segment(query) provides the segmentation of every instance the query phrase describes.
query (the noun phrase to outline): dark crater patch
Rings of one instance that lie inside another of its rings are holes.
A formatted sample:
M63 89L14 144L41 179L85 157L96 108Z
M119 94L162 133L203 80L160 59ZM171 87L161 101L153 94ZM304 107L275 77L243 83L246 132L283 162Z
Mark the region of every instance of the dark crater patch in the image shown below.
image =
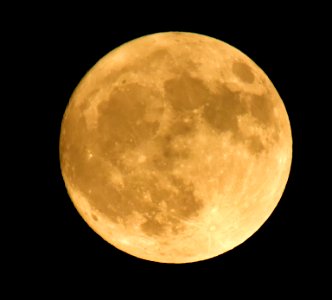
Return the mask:
M152 185L149 190L155 206L153 207L158 207L158 203L166 203L166 210L162 211L164 218L162 222L158 220L158 214L148 214L146 222L140 227L147 235L161 235L169 227L173 233L178 233L182 227L181 219L184 220L198 215L203 206L203 202L194 195L194 186L186 184L180 179L170 176L171 181L176 190L167 189L161 185ZM148 208L153 211L153 208Z
M175 136L193 134L196 129L196 121L194 118L193 114L187 113L189 114L179 114L177 118L173 121L169 129L170 134L171 134Z
M210 97L209 102L205 105L203 113L205 119L211 127L220 132L231 131L234 138L238 138L242 136L239 129L237 117L244 114L248 112L247 104L240 99L240 93L231 91L226 85L220 87L218 93L217 93Z
M270 98L271 97L267 94L263 94L265 95L252 95L252 98L250 104L250 109L253 116L264 126L268 126L273 125L274 121L273 106L274 105Z
M201 199L197 198L194 194L194 185L185 183L181 178L172 177L172 182L177 188L179 192L176 197L172 197L168 200L167 204L169 209L174 209L176 217L186 219L192 217L197 216L204 205Z
M78 156L74 159L79 163L75 164L74 177L73 181L75 186L86 198L89 201L90 205L100 212L108 217L113 221L115 221L117 216L122 217L120 216L126 215L131 212L130 208L126 205L122 194L110 183L109 170L102 161L92 157L89 161Z
M162 159L166 161L173 161L174 164L176 160L187 158L189 157L189 149L177 149L174 147L167 145L167 146L163 148L162 155Z
M141 226L141 230L145 233L150 236L153 235L160 235L165 232L166 228L167 228L166 224L167 223L163 224L154 218L147 218L147 219Z
M92 219L96 221L98 221L98 217L96 215L92 214L91 215Z
M148 211L153 211L154 205L156 204L144 201L144 192L146 192L148 186L153 185L151 178L132 176L125 177L125 183L124 188L120 189L111 183L105 169L104 172L100 171L100 176L96 175L97 179L93 182L95 186L90 186L90 192L86 191L90 204L101 213L107 217L113 222L117 222L120 220L125 220L135 212L140 213L144 213Z
M139 59L135 60L135 64L131 69L132 72L141 73L139 74L144 74L144 76L154 76L156 68L163 66L172 64L172 57L168 49L166 48L159 48L151 53L150 53L145 56L144 55Z
M179 161L179 160L188 158L190 154L190 147L187 145L180 145L178 140L178 147L175 146L175 140L180 136L187 135L195 131L194 130L193 126L185 123L179 120L174 123L170 128L169 133L164 134L157 137L155 141L159 148L159 150L152 159L152 162L155 168L159 171L167 171L172 170Z
M180 179L170 176L171 183L175 189L168 188L161 179L152 175L146 177L138 175L132 176L127 176L125 180L125 187L120 191L110 184L105 175L94 176L95 180L86 180L87 186L81 185L82 190L87 197L91 205L101 213L107 217L113 222L119 222L119 220L126 220L135 213L143 215L147 220L141 225L142 231L149 235L162 235L169 227L173 233L179 232L182 226L181 219L187 219L197 215L203 206L203 202L194 195L194 189L193 185L187 184ZM144 196L148 192L151 197L150 201L145 201Z
M74 185L87 199L91 206L113 222L118 222L121 220L126 220L135 213L141 214L146 217L146 221L142 226L142 230L150 235L160 235L169 227L175 234L181 227L181 221L178 219L185 219L196 215L203 206L202 201L194 196L194 189L193 185L187 184L180 179L175 178L168 174L169 179L174 189L167 187L158 172L155 174L124 174L124 186L120 187L114 185L110 179L111 174L108 166L97 155L86 160L86 152L83 148L71 152L72 158L76 163L69 167ZM163 210L163 221L161 222L157 215ZM145 196L148 192L151 197L151 201L147 201ZM169 170L160 170L159 171L167 176ZM160 206L161 202L167 205ZM170 158L169 161L177 161ZM168 155L179 155L171 153Z
M177 111L186 111L195 109L201 107L206 102L208 98L210 93L208 89L201 80L191 77L188 73L184 73L180 75L181 76L166 81L164 85L165 92L165 96L166 100L170 102L173 108Z
M147 122L143 120L148 102L153 100L150 92L143 87L137 84L127 84L126 86L113 92L110 96L109 101L102 102L98 108L99 115L98 126L94 138L102 154L107 157L110 161L115 162L118 160L118 155L125 149L136 147L146 140L151 139L156 132L159 126L159 122Z
M250 152L251 153L255 155L259 155L261 153L265 150L265 148L262 142L260 137L255 135L253 135L249 138L248 143L248 148Z
M246 83L251 83L253 82L255 78L252 72L250 67L246 64L241 62L235 62L234 64L233 62L232 69L233 73L241 80Z
M168 50L166 49L157 49L157 50L153 52L148 56L146 60L149 61L154 61L159 62L163 60L170 60L171 56Z

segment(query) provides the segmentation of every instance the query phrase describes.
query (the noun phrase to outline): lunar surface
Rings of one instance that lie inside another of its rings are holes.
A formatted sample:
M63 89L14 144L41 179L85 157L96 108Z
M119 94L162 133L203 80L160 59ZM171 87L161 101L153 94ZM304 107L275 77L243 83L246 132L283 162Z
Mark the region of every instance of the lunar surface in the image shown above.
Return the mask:
M131 255L148 260L165 263L186 263L208 259L219 255L241 244L259 229L268 218L280 200L289 176L292 154L292 141L290 124L285 107L277 91L267 76L251 59L235 48L211 37L192 33L170 32L149 35L131 41L113 50L96 63L80 82L73 94L66 109L62 123L60 141L60 155L61 169L68 193L79 213L92 229L113 246Z

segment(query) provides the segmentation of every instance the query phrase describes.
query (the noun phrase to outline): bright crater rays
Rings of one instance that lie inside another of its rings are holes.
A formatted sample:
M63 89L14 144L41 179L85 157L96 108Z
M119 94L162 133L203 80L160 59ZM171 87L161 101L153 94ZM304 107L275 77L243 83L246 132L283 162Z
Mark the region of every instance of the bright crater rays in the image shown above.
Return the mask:
M107 54L85 75L75 90L66 109L62 123L60 141L60 158L62 174L69 194L77 210L94 231L111 244L127 253L143 259L166 263L188 263L211 258L221 254L239 245L257 231L268 218L280 200L289 175L292 156L292 140L289 119L281 98L266 74L251 60L237 49L219 40L198 34L178 32L169 32L148 35L124 44Z

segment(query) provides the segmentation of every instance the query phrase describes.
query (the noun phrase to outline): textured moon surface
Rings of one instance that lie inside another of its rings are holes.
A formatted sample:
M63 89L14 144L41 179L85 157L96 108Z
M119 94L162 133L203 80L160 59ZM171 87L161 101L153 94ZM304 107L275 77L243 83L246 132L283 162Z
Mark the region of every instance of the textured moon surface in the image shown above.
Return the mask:
M62 173L68 193L79 213L92 229L113 246L131 255L148 260L166 263L186 263L208 259L219 255L241 244L259 229L271 214L280 200L289 176L292 156L292 140L290 124L285 107L277 91L265 73L247 56L232 46L211 37L192 33L168 32L148 35L123 44L100 59L83 78L76 88L66 109L62 122L60 140L60 160Z

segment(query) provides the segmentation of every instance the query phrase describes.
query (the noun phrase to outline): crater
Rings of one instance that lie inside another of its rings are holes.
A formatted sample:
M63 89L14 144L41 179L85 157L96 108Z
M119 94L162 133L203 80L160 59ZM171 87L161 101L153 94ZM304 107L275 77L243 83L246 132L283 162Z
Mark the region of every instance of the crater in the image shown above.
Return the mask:
M128 220L134 213L145 216L146 220L141 226L141 230L148 235L160 235L169 229L174 233L178 233L183 226L181 221L197 215L203 206L202 201L194 195L194 189L193 185L184 183L180 178L169 177L171 186L168 185L158 177L148 176L148 178L141 176L137 174L126 179L126 185L124 189L119 191L110 184L103 180L103 175L96 179L90 187L88 199L91 206L113 222L117 224L119 220ZM146 201L143 196L148 192L151 196L151 201ZM92 213L92 218L97 221L97 217Z
M169 199L168 203L168 207L171 211L173 209L175 215L180 218L187 219L198 215L201 210L204 206L203 201L194 195L194 188L193 184L185 183L182 179L175 177L171 177L171 179L178 192L175 198Z
M165 69L165 66L170 65L170 60L171 62L172 58L170 51L166 48L161 48L157 47L159 48L151 52L148 49L146 56L141 56L137 64L133 70L137 71L138 74L143 74L143 76L151 76L155 76L156 69ZM153 79L153 77L149 78Z
M249 138L248 145L249 152L255 155L258 155L265 150L265 148L262 142L260 137L256 135L254 135Z
M152 210L153 204L146 201L144 201L144 192L151 183L150 179L129 176L125 177L125 183L123 189L118 190L108 179L104 172L103 175L97 176L99 178L94 182L94 186L91 190L88 197L90 205L108 218L113 222L117 223L119 219L125 220L129 218L134 212L141 213Z
M250 110L253 116L263 125L267 126L272 125L274 120L273 109L273 104L268 94L264 94L262 95L252 95L252 97L250 103Z
M166 160L162 155L156 155L152 158L152 162L155 169L161 172L166 172L170 171L174 168L174 164L175 162L170 160Z
M232 69L233 73L242 81L246 83L251 83L254 81L255 77L252 72L250 67L246 64L241 62L235 62L234 64L233 62Z
M177 134L173 132L158 137L156 140L159 150L152 159L155 168L159 171L168 171L173 169L176 163L180 160L188 158L190 154L190 149L188 145L184 143L181 139L181 135ZM185 135L186 129L182 128L185 132L179 131Z
M129 216L132 212L129 204L125 202L120 192L113 187L109 185L101 185L96 187L93 191L89 196L89 201L91 206L93 207L106 217L110 219L113 222L117 222L118 218Z
M119 158L118 155L125 149L136 147L145 141L151 139L156 133L159 127L159 121L149 121L143 119L149 102L154 100L151 95L151 91L137 84L126 84L123 88L115 90L110 96L109 100L101 103L98 108L99 113L98 126L94 137L101 153L113 162Z
M150 61L159 62L163 60L168 59L168 61L171 57L169 50L165 49L167 48L161 48L163 49L158 49L154 51L147 57L147 61Z
M170 127L169 132L170 134L175 135L187 135L193 133L196 129L196 121L194 118L193 114L180 114L178 118L174 120Z
M186 184L180 179L170 176L168 178L172 184L172 188L166 188L166 185L161 184L159 185L151 185L149 191L154 203L154 207L158 207L158 213L152 215L150 214L145 223L143 223L141 227L142 231L149 235L159 235L168 229L175 234L179 233L183 227L182 220L190 219L192 217L197 216L203 207L203 203L201 199L194 196L194 185ZM148 210L154 210L151 206Z
M95 214L91 214L91 216L94 221L98 221L98 218Z
M211 127L220 132L231 131L233 135L236 139L240 134L237 117L248 112L246 103L241 101L240 94L239 92L234 92L225 86L221 86L218 92L211 97L209 102L204 107L203 115L205 119Z
M160 235L165 232L166 228L166 224L163 224L158 221L154 218L147 218L147 219L140 227L143 232L150 236L153 235Z
M154 175L147 173L146 176L139 174L125 176L123 188L120 189L111 183L109 176L106 175L108 171L104 164L83 164L76 171L78 175L74 181L80 191L87 199L92 208L113 222L118 223L120 219L126 221L134 214L148 215L145 224L142 224L142 230L149 235L162 234L167 227L174 233L179 232L182 223L180 219L186 219L196 215L203 205L201 200L194 196L194 187L185 183L179 179L172 179L169 184L165 177L161 177L159 172ZM96 221L98 220L96 215L92 213L91 217ZM157 217L161 211L163 215L162 219ZM163 202L167 205L163 208L159 205ZM150 196L148 201L145 196L148 192ZM171 173L162 171L166 176Z
M208 89L204 84L203 81L192 77L186 73L184 73L178 77L168 80L164 83L165 95L165 99L170 102L174 110L182 112L195 109L200 107L205 104L210 93Z

